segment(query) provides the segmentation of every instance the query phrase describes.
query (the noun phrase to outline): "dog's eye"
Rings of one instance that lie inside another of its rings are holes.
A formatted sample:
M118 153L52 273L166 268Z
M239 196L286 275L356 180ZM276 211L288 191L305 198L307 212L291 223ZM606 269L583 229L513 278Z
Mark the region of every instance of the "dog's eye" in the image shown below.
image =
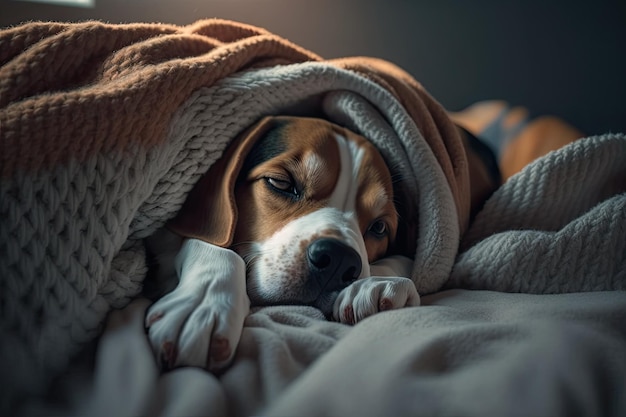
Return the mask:
M381 238L387 235L388 231L387 225L384 221L379 219L375 221L370 225L368 229L368 233L372 234L374 237Z
M298 196L298 191L294 185L292 181L284 179L273 178L271 177L266 177L265 179L267 184L273 189L277 191L282 193L286 193L294 196Z

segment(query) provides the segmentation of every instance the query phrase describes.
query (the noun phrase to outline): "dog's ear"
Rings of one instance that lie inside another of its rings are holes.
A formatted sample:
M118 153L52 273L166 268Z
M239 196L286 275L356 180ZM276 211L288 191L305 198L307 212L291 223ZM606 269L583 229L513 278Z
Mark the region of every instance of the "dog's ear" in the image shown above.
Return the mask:
M281 122L281 118L268 116L239 135L228 147L222 157L211 166L208 172L201 177L187 197L183 206L175 218L168 223L168 228L183 237L199 239L221 247L227 247L231 245L238 218L234 192L237 179L248 154L256 142Z

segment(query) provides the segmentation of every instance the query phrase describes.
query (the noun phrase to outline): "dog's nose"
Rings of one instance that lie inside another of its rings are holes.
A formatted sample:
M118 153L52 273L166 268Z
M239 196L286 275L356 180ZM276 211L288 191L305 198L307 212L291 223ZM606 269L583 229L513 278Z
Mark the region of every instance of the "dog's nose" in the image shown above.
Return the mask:
M308 246L307 252L309 265L311 273L319 283L324 290L338 290L344 288L359 277L362 267L360 256L356 250L336 239L330 238L322 238L314 241Z

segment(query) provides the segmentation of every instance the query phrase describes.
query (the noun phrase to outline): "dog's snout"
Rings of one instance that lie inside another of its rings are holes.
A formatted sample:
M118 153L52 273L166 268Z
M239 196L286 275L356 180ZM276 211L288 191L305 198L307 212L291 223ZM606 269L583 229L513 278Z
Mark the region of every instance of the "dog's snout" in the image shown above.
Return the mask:
M357 251L339 240L331 238L322 238L312 242L309 246L307 250L310 271L315 278L319 282L323 289L330 290L340 289L346 286L359 277L362 268L361 259Z

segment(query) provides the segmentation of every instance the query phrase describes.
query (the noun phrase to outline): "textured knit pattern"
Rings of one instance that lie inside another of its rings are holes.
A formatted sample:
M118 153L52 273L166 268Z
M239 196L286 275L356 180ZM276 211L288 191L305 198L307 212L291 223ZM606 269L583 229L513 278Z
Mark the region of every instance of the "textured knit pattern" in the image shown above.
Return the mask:
M584 291L626 290L626 135L606 135L579 140L532 163L502 186L485 205L464 237L461 252L456 262L448 286L453 287L542 294Z
M207 20L185 27L156 24L110 25L94 22L76 24L32 23L0 32L0 349L2 395L0 412L16 399L42 391L79 348L99 334L104 317L113 308L123 307L140 292L147 269L142 241L176 214L192 187L239 133L263 115L298 111L324 115L370 137L380 147L401 185L405 223L417 224L417 250L413 278L422 292L434 292L444 283L452 267L460 233L466 227L469 197L466 162L460 138L443 110L407 73L380 59L356 58L328 61L262 29L222 20Z

